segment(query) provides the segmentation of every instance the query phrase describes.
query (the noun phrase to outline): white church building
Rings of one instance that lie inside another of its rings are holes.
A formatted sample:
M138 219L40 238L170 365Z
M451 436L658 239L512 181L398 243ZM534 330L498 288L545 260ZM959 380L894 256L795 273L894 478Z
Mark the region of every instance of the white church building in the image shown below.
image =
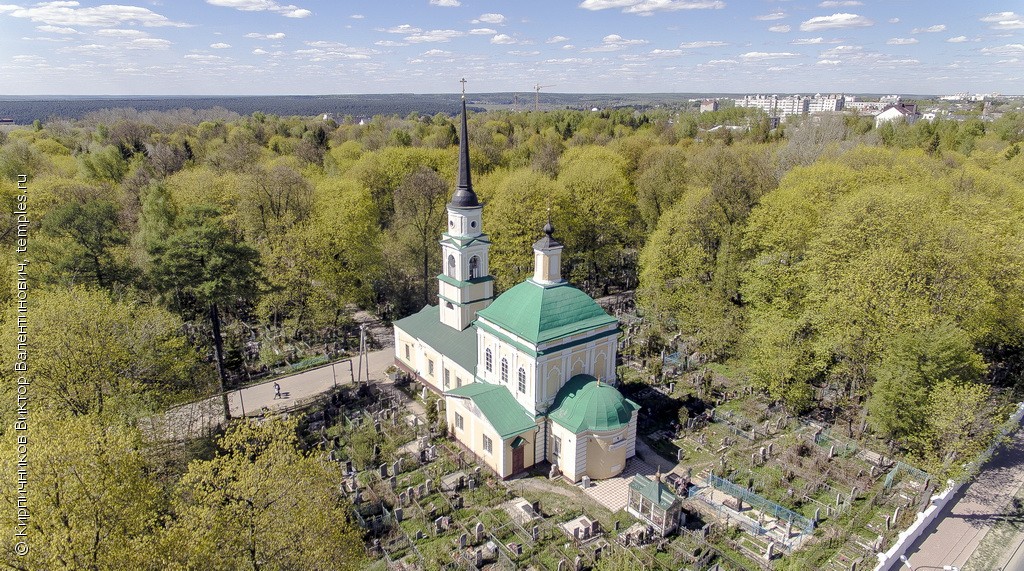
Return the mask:
M489 239L483 232L482 207L471 185L465 98L463 102L457 189L447 207L448 226L439 243L443 251L443 267L439 279L438 303L394 323L396 365L444 397L448 428L458 441L501 477L508 477L547 460L573 483L586 476L596 480L618 475L635 452L638 405L624 397L615 387L618 322L586 294L561 278L561 244L554 238L551 223L546 224L543 237L534 244L535 274L496 297L488 267Z

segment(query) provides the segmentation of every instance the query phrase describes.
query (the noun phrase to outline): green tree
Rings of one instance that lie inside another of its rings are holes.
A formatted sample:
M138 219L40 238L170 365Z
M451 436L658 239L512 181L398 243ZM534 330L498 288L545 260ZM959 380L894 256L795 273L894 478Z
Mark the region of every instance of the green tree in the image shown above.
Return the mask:
M225 223L216 208L208 205L199 205L188 208L179 219L179 225L168 238L151 249L152 263L151 275L156 289L163 294L171 306L186 315L207 314L212 328L214 353L226 419L230 417L230 409L226 392L227 378L224 363L220 307L255 303L261 282L258 252L244 243Z
M57 242L49 248L54 272L64 281L72 283L84 281L105 288L130 281L131 275L130 268L117 251L128 243L127 235L120 226L120 213L118 205L112 201L103 199L92 199L83 203L75 202L68 203L51 210L42 220L42 231Z
M261 423L243 421L232 426L219 442L221 453L211 460L193 462L178 485L173 504L175 519L168 531L167 568L177 569L252 570L331 570L359 569L366 562L361 535L351 518L351 507L339 494L340 474L335 467L297 450L296 421L269 421Z
M54 415L99 415L108 420L118 417L130 420L152 412L160 402L193 388L193 378L202 378L196 371L198 360L181 333L181 320L163 309L123 300L112 300L106 292L76 286L70 289L40 290L34 294L27 350L32 358L34 409L50 411ZM6 345L8 362L13 361L17 342L12 337ZM7 323L14 322L12 313L7 316Z
M416 262L418 268L417 272L422 279L423 303L429 303L432 298L432 278L436 277L440 265L440 252L436 241L443 231L446 217L445 201L449 193L447 185L438 173L422 165L404 179L395 194L395 202L396 233L400 244Z
M129 426L111 425L97 416L60 417L35 409L31 421L29 479L26 488L30 510L27 533L29 553L21 558L13 553L17 538L7 532L0 545L0 560L10 569L84 570L125 569L144 569L166 503L160 489L149 475L153 468L143 452L145 445L138 430ZM12 484L3 487L1 520L7 529L15 529L18 502L15 495L18 465L15 446L6 446L0 472Z

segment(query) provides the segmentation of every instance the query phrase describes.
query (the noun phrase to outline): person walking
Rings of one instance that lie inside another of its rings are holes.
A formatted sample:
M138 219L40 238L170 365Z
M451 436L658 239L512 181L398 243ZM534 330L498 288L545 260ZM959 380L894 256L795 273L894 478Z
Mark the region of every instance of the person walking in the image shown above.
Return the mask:
M281 389L280 385L276 382L273 384L275 393L274 398L274 399L278 399L282 398L281 395Z

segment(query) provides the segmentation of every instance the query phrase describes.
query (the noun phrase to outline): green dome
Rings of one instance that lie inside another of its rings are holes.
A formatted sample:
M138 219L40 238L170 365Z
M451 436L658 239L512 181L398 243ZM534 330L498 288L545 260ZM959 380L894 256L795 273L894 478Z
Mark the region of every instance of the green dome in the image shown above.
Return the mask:
M610 315L587 294L568 284L542 285L529 279L511 288L499 296L486 308L479 311L477 315L531 343L538 344L615 323L616 319Z
M592 376L583 374L573 376L559 391L549 412L549 418L576 434L587 430L602 431L614 430L624 427L630 422L633 412L639 409L639 405L627 399L614 387L606 383L602 383Z

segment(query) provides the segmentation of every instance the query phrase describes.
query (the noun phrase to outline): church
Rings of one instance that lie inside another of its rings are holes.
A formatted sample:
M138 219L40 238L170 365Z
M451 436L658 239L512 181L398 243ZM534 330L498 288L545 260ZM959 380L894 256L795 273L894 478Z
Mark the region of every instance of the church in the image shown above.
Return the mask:
M440 240L443 257L437 304L394 323L396 365L444 398L449 432L483 464L505 479L546 460L570 481L609 478L620 473L634 453L639 406L615 389L618 322L591 298L561 278L561 245L555 238L550 221L543 229L544 234L533 246L535 265L533 276L496 297L488 265L489 239L483 231L482 207L471 185L465 96L463 97L457 187L447 207L448 225Z

